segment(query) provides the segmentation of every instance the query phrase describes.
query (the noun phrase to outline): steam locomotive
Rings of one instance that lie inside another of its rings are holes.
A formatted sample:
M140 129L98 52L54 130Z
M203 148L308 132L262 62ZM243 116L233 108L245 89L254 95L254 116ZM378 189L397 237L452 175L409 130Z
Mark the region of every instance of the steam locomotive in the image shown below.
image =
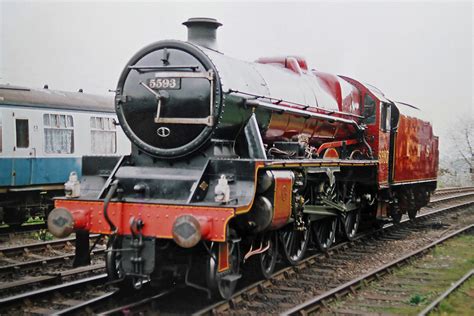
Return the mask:
M106 178L95 177L93 182L87 176L63 198L58 198L48 220L49 229L55 236L66 236L76 229L108 235L107 270L109 277L138 288L145 282L158 283L173 279L223 298L230 298L246 266L265 277L271 276L279 256L294 265L303 258L310 242L325 252L338 237L353 239L361 225L387 219L397 222L405 212L413 219L418 210L428 203L431 193L435 190L438 161L438 141L429 123L418 118L419 110L410 105L392 101L376 88L353 79L309 69L304 58L294 56L261 58L254 62L241 61L219 53L216 42L216 30L221 24L212 18L192 18L183 23L188 29L188 41L168 40L160 41L143 48L128 62L119 79L115 102L119 122L133 146L131 155L122 157Z

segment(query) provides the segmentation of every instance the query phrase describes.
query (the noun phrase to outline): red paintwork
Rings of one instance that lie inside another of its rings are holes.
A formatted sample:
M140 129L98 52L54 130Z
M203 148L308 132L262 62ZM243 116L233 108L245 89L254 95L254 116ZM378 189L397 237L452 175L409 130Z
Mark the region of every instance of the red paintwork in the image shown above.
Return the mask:
M200 223L203 235L201 239L215 241L225 241L227 223L234 215L234 208L203 207L149 204L141 204L121 202L111 202L108 207L108 213L111 220L118 229L118 234L131 235L130 224L130 219L133 217L137 219L140 217L145 224L142 231L143 235L152 237L172 239L172 229L175 219L182 215L193 215ZM55 201L55 208L64 208L70 211L73 216L75 222L81 220L80 227L74 227L88 230L92 233L111 234L110 228L103 215L103 201L97 201L64 200L60 199ZM85 224L83 218L87 219Z
M340 111L342 111L342 92L340 83L337 76L332 74L317 71L313 71L313 72L318 79L319 82L321 86L328 94L332 95L334 99L336 99L338 106Z
M328 159L330 160L339 159L339 155L336 149L334 148L328 148L330 149L326 150L323 156L323 159Z
M322 144L317 150L316 153L318 156L325 150L329 148L338 148L343 146L343 142L345 142L346 146L353 145L358 143L358 140L354 139L349 139L347 140L334 142L330 142Z
M307 74L311 74L316 77L320 87L335 100L337 105L338 105L339 111L349 113L360 114L360 110L359 106L360 96L359 91L356 87L349 85L343 80L334 74L326 73L314 70L308 73L308 68L306 60L303 58L295 56L285 56L283 57L263 57L256 60L257 63L266 64L273 64L290 70L298 75Z
M219 243L218 264L218 272L222 272L229 269L230 268L229 259L229 244L226 242L222 243Z
M389 162L390 140L390 132L384 132L380 130L379 132L378 155L379 166L378 169L378 183L379 187L388 186L389 178ZM380 106L377 107L380 108Z
M340 117L360 122L359 116L361 112L360 105L360 94L359 89L338 76L313 70L309 72L306 60L304 58L292 56L286 56L284 57L266 57L258 59L257 63L273 65L287 69L299 76L305 77L306 84L300 88L311 90L313 95L316 96L319 107L293 104L287 104L283 101L275 102L277 104L291 108L295 108L312 112ZM301 116L285 113L275 113L272 114L271 119L264 135L262 135L265 141L271 142L279 140L292 140L293 136L304 135L308 137L310 143L314 146L318 146L325 142L341 140L352 138L355 132L354 126L337 122L331 123L327 121L313 118L309 119Z
M71 215L72 215L74 226L74 230L82 230L86 229L87 231L89 224L89 222L90 210L76 209L74 210L70 210Z
M301 72L306 72L308 69L307 63L305 59L306 58L295 56L282 56L278 57L263 57L256 60L257 63L266 64L274 64L291 70L299 74L301 74ZM297 65L294 64L296 61Z
M379 188L386 187L388 186L389 174L389 134L380 130L381 104L379 98L370 91L365 85L354 79L343 76L339 76L356 87L357 87L360 92L361 102L362 105L366 94L370 95L375 102L376 115L375 120L373 123L367 125L366 138L368 143L372 149L374 158L376 158L379 162L377 176L378 183L377 184ZM363 104L362 106L362 112L363 110Z
M438 169L438 137L433 135L432 127L429 123L416 118L400 114L399 126L396 138L395 152L394 179L395 183L431 180L436 180Z
M376 136L378 133L378 124L380 115L379 102L378 98L370 92L370 90L364 85L358 81L354 79L344 76L338 76L343 79L357 89L360 100L360 113L363 113L364 108L363 101L367 93L376 101L376 118L375 122L368 125L367 128L367 135L372 136ZM370 145L372 140L369 138L368 140ZM372 146L373 151L376 147L378 146ZM375 140L377 144L378 144L378 140Z
M293 137L301 134L307 136L312 144L317 145L327 141L340 140L347 139L356 132L353 126L336 122L334 123L330 123L326 121L315 119L307 119L294 115L273 113L268 128L263 138L268 141L286 139L291 140Z
M390 150L389 145L390 138L389 133L385 132L380 129L381 111L381 101L377 96L370 92L368 88L359 82L351 78L340 76L361 90L361 101L366 94L370 94L376 103L376 118L374 123L367 126L368 142L372 149L374 156L379 160L378 173L378 184L379 188L386 187L393 182L396 184L406 182L435 181L437 176L439 155L438 148L438 137L434 136L432 127L428 122L412 117L403 114L403 108L397 107L400 111L399 125L395 141L394 174L393 181L389 181L389 154Z
M292 211L292 195L293 181L291 176L287 173L281 173L275 172L274 175L275 179L274 200L274 209L273 216L271 224L271 229L277 229L287 224L290 218Z
M318 79L320 86L330 95L336 100L339 108L339 111L353 114L360 115L361 111L360 106L360 91L353 85L349 84L339 76L333 74L317 71L313 71L313 73Z

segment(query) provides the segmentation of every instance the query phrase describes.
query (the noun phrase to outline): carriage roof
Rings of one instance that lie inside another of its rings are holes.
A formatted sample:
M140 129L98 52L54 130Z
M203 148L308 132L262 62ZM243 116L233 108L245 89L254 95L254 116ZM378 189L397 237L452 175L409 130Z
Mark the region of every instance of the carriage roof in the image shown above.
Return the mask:
M24 87L0 84L0 104L32 107L39 108L49 108L71 110L86 111L109 112L114 112L114 107L113 98L109 97L90 94L79 92L69 92L46 89L36 89Z

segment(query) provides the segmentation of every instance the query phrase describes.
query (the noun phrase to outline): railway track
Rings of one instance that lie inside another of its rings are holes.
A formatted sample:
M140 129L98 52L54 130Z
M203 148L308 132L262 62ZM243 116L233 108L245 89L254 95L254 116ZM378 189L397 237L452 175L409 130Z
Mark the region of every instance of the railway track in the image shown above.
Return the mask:
M113 313L126 310L133 314L135 311L150 310L169 311L170 306L176 306L176 297L195 297L189 303L194 307L186 307L184 313L213 314L251 312L264 312L277 313L290 308L289 303L285 303L285 298L295 295L301 296L298 284L308 287L322 281L334 288L349 281L348 275L332 281L328 278L316 279L323 273L328 273L327 276L337 276L337 264L342 264L351 258L359 258L370 253L375 250L370 244L377 239L381 243L400 240L408 236L413 231L418 231L422 236L425 229L434 225L440 225L444 229L445 217L455 216L463 210L451 211L474 202L474 191L469 194L469 190L457 190L451 189L450 192L435 197L428 207L424 208L420 215L420 219L413 223L403 220L404 224L397 226L395 230L389 224L376 233L376 237L370 233L361 234L356 241L339 243L326 254L316 253L308 257L299 266L282 268L270 280L258 281L253 280L238 292L227 302L218 302L209 307L205 295L188 288L181 288L154 290L150 289L135 293L133 297L120 295L114 286L104 285L103 279L97 289L95 285L85 282L74 283L75 294L67 295L64 299L66 304L57 304L54 300L54 308L37 306L29 311L34 314L39 311L54 313L82 314L86 311L90 312ZM11 300L7 297L3 298L8 301L0 301L3 305L24 308L25 302L35 302L34 298L29 298L29 292L33 293L33 297L41 296L44 303L57 296L57 290L44 291L40 294L28 291L18 294L16 300ZM283 303L281 309L269 311L267 304L275 301ZM365 243L368 252L361 252L354 246ZM84 297L85 288L93 292L97 291L96 295ZM64 282L65 278L66 275L56 276L55 282ZM103 266L97 268L94 273L101 273ZM442 211L452 210L443 216ZM432 217L430 224L423 224L424 220L428 222ZM176 290L185 295L176 295ZM251 306L248 302L255 302L255 306ZM305 269L313 269L304 273Z
M474 230L474 224L472 224L455 231L433 242L428 245L407 254L365 274L341 285L333 289L315 297L282 313L284 315L306 315L318 312L318 310L323 308L332 300L340 298L344 295L351 293L355 293L358 289L366 285L371 281L377 279L386 274L392 272L392 269L397 268L413 259L422 255L428 251L452 238L464 233L468 232L472 233ZM425 314L432 310L440 301L455 289L458 288L457 287L452 287L441 297L433 304L427 307ZM466 280L464 279L458 286ZM383 300L383 297L378 298Z
M429 314L430 312L435 311L442 301L444 300L451 294L455 291L468 280L472 277L474 276L474 269L472 269L463 276L456 282L452 285L444 292L430 304L422 311L419 314L419 316L425 316Z
M49 241L33 243L29 244L4 247L0 248L0 276L6 273L22 270L22 272L33 269L54 263L60 263L69 262L74 256L74 251L75 237L59 239ZM93 250L92 254L102 254L105 250L104 245L99 245L98 249ZM99 238L101 237L95 234L91 236L91 240Z
M454 187L442 188L438 189L435 191L435 195L439 195L446 194L454 193L465 192L474 191L474 186L468 186L464 187Z
M343 290L347 292L352 289L343 285L361 282L363 273L357 273L351 276L351 271L363 270L375 270L391 262L383 262L384 257L388 257L389 243L402 243L401 247L396 248L391 252L400 251L399 253L391 253L395 256L391 261L400 260L400 253L404 253L403 246L404 241L415 240L419 243L434 244L433 239L422 240L431 226L436 227L441 236L439 240L452 233L453 228L445 227L446 223L455 223L462 213L470 213L470 224L466 226L466 222L460 224L459 232L472 229L474 218L473 212L458 209L474 203L472 195L462 195L463 201L457 202L448 197L436 199L436 206L431 205L422 211L417 221L413 223L403 218L403 225L387 225L379 231L362 234L355 241L339 243L326 254L314 254L305 259L298 266L284 268L273 275L270 279L256 282L240 290L228 302L222 301L197 311L196 315L238 314L281 313L297 313L297 310L293 309L297 302L301 302L303 297L323 298L341 294ZM371 257L375 261L381 261L370 269L370 265L364 266L365 257ZM375 257L374 255L377 251L382 252L381 256ZM420 249L421 245L412 250L413 254ZM455 216L449 222L449 216ZM445 213L448 209L452 212ZM427 226L422 222L428 222Z
M10 297L53 284L59 284L65 282L94 275L104 272L103 254L105 250L105 246L101 245L96 249L91 252L91 259L93 264L89 266L76 268L71 268L74 255L75 238L68 238L44 242L0 248L0 298ZM94 235L93 238L98 238L98 235Z
M58 311L53 307L64 306L76 306L85 302L89 303L95 300L102 300L107 297L114 295L117 291L116 289L110 290L104 285L107 280L107 274L97 275L53 286L30 291L20 294L0 299L0 306L10 306L13 304L21 302L22 304L13 307L7 311L12 314L21 313L46 315L53 314ZM77 299L77 292L81 293L81 299ZM42 300L46 295L51 300Z
M7 225L4 225L0 227L0 241L5 240L10 240L18 236L24 235L28 235L41 230L41 229L45 229L47 228L46 223L42 222L41 223L27 224L26 224L19 226L11 227Z

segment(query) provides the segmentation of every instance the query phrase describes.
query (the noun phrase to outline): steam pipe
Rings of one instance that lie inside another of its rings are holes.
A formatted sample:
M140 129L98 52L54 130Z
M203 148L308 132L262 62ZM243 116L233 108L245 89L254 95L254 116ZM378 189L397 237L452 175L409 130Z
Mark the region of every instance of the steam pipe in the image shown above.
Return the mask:
M251 107L255 107L264 108L273 111L281 113L285 113L294 114L309 118L316 118L328 121L338 122L354 126L358 131L362 131L365 129L359 125L356 121L342 118L328 115L324 114L316 113L305 110L297 109L289 107L271 103L258 100L252 100L246 99L246 105Z
M114 234L117 230L117 228L113 223L109 217L107 212L109 203L111 199L115 193L118 187L118 180L114 180L111 184L106 196L104 200L103 214L105 219L109 225L111 230Z

